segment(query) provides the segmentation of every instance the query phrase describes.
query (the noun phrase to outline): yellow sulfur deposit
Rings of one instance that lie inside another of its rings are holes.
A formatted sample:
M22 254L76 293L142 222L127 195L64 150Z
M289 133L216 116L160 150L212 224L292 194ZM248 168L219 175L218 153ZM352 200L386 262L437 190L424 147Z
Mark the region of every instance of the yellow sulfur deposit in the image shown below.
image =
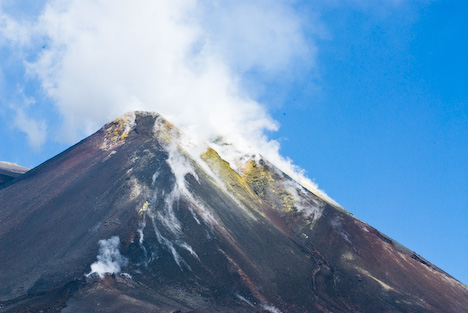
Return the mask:
M148 210L149 204L148 200L147 202L146 200L142 207L139 211L138 214L141 215L142 215Z

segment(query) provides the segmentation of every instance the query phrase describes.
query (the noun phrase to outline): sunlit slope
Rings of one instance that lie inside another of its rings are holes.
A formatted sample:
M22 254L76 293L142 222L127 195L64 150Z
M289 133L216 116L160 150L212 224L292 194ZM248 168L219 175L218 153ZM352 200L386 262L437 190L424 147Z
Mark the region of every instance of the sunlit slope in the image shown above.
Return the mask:
M220 143L195 148L187 143L182 132L157 114L139 112L125 115L73 147L29 172L22 178L0 190L0 304L0 312L46 311L81 312L140 312L144 311L173 312L179 310L183 312L366 312L462 312L468 305L468 288L416 254L404 248L347 212L300 185L259 155L246 155L234 166L222 159L216 150ZM115 237L120 240L115 252L128 262L119 262L120 270L102 270L99 275L91 273L91 264L107 265L97 242Z

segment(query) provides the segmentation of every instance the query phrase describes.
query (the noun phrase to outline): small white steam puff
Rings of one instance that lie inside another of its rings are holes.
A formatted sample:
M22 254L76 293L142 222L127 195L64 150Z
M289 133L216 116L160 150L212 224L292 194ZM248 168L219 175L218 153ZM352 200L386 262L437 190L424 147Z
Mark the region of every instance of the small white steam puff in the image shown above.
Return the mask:
M122 267L128 266L128 259L120 254L120 252L118 248L120 244L120 238L117 236L113 236L107 240L103 239L98 242L100 246L99 250L99 254L97 257L97 261L90 265L92 271L84 276L88 277L93 274L97 274L100 278L104 278L105 274L115 274L120 272Z

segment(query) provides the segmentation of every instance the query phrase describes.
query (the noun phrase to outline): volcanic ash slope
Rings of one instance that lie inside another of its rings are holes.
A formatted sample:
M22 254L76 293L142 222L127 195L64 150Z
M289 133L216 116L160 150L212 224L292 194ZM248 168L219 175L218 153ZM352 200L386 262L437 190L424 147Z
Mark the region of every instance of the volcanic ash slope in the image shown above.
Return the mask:
M233 147L219 139L195 147L186 141L183 133L158 114L135 112L109 123L93 135L8 184L0 186L0 312L254 312L464 312L468 306L468 288L432 264L352 216L318 191L302 186L259 155L244 155L235 162L228 163L220 157Z

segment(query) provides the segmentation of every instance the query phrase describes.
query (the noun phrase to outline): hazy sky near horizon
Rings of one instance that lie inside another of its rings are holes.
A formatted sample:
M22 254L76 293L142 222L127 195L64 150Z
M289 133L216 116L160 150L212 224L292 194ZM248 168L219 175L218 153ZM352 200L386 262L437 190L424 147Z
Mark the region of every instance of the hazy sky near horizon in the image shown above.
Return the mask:
M84 0L0 0L0 159L33 168L95 131L106 122L133 109L158 111L174 121L208 137L218 133L228 136L234 133L268 143L279 143L281 154L292 159L330 196L356 216L413 250L464 283L468 284L468 54L468 3L464 1L356 0L305 1L293 0L224 1L206 0L138 1Z

